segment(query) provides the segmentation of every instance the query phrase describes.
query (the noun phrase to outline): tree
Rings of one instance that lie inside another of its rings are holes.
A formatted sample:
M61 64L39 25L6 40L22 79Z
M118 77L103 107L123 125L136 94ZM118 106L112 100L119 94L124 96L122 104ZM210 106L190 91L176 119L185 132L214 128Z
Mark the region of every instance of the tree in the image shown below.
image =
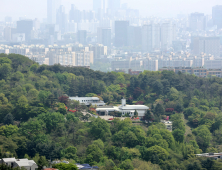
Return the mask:
M91 145L89 145L86 150L87 155L86 159L86 163L87 162L92 165L95 163L93 162L98 162L96 163L100 162L101 159L103 155L102 151L97 145L93 144Z
M148 121L149 124L149 121L153 121L154 120L153 115L150 110L146 110L148 111L145 113L145 120Z
M181 103L179 102L177 102L175 110L176 111L179 113L183 112L184 109Z
M0 79L5 79L6 80L9 76L12 69L10 64L6 63L2 64L0 66Z
M56 128L59 123L64 123L65 121L64 116L58 112L46 112L48 113L43 113L39 115L38 116L38 120L40 120L44 121L45 125L46 123L46 128L49 133L54 129Z
M163 84L159 81L155 81L153 84L153 89L156 94L161 95L163 94Z
M197 128L193 130L193 132L196 136L196 139L199 146L203 151L205 151L209 145L211 140L212 139L211 134L208 128L206 127L208 126L203 125L201 126L200 126Z
M64 103L66 106L68 104L69 100L68 101L69 97L67 96L62 96L58 98L58 99L60 103Z
M46 100L51 93L52 92L41 90L39 93L38 98L39 96L40 102L41 100L44 105L46 101Z
M146 155L145 160L148 161L152 159L152 156L156 154L160 160L166 160L168 158L169 154L165 149L159 146L155 145L156 146L153 146L147 149L146 151Z
M0 135L4 136L9 137L18 132L18 127L15 125L13 125L9 124L11 125L1 126L0 129Z
M134 117L138 118L136 117L138 117L138 113L136 109L135 111L134 113Z
M44 166L47 166L48 164L48 162L45 156L40 156L37 162L38 168L40 170L42 170Z
M64 157L68 159L78 160L77 159L77 154L76 156L77 149L75 147L71 146L70 146L64 150L65 154L65 156Z
M12 114L10 113L8 113L4 118L4 124L7 125L12 124L13 126L14 122L14 118Z
M182 143L184 140L184 131L179 129L175 129L173 132L174 139L179 142Z
M160 119L161 115L164 115L165 113L164 109L162 105L158 103L155 108L154 112L156 117L159 119Z
M132 163L131 160L128 159L124 161L120 164L120 168L124 170L133 170L134 168Z
M94 120L91 124L90 134L94 137L92 138L99 139L100 139L104 141L108 139L107 138L111 136L110 128L108 123L104 120L100 118L98 118Z
M57 164L53 164L53 168L61 170L78 170L77 166L73 164L69 163L70 164L63 163L59 163Z

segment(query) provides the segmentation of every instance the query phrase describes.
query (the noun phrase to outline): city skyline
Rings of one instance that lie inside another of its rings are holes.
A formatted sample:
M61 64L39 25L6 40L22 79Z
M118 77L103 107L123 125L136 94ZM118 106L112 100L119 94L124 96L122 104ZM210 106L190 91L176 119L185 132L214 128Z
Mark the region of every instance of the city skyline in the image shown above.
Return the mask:
M217 0L188 0L185 2L181 0L171 0L166 2L162 0L150 1L137 0L135 4L134 0L122 0L121 3L127 3L129 8L139 9L142 16L149 17L153 16L160 17L175 17L179 14L184 14L186 15L195 12L199 12L204 13L207 15L212 15L212 7L216 5L222 5L222 3ZM9 0L7 1L3 1L0 7L0 20L3 20L7 16L11 16L15 20L19 19L19 17L25 17L29 19L39 18L40 19L47 18L47 0L30 0L32 1L20 0L19 2L15 0ZM65 6L66 14L71 8L71 4L75 4L80 10L93 10L93 0L83 0L80 2L76 0L62 0L61 4Z

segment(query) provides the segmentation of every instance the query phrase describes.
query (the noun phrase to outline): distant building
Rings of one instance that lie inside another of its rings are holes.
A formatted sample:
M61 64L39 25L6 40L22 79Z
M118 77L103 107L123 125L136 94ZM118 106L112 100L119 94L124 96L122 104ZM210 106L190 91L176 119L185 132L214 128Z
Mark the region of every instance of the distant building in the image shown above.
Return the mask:
M142 45L142 27L130 26L129 26L127 31L129 32L127 32L128 36L127 34L128 42L128 46L139 47Z
M59 7L61 4L61 0L47 0L47 20L48 24L55 24L56 22L56 12Z
M129 69L128 72L128 74L133 75L138 75L143 72L141 71L132 71L132 69Z
M162 68L158 70L161 71L165 71L163 70L172 71L176 73L181 72L181 73L194 74L195 76L202 77L207 77L208 73L207 69L205 68L200 68L202 67L198 68L184 67L176 67L172 68L174 67L171 67L167 68Z
M160 25L158 24L151 24L149 25L144 25L142 28L142 48L143 52L153 52L155 50L159 50L160 48ZM164 39L163 41L165 41Z
M86 41L87 35L87 31L85 30L79 30L77 33L77 38L78 42L82 44L86 44L87 42Z
M171 46L173 41L176 40L176 26L174 24L170 23L163 23L161 26L161 47L162 51L167 51L170 46Z
M204 13L192 13L189 18L189 26L191 31L205 30L206 28L206 16L205 18Z
M76 23L79 23L81 20L81 11L77 9L77 8L73 3L71 6L71 9L69 13L69 21L72 22L72 21Z
M96 59L100 59L103 57L101 56L106 56L107 54L107 46L103 46L102 44L96 44L98 45L90 46L90 51L94 51L93 52L94 57L93 55L94 61Z
M159 60L155 59L148 58L143 61L144 65L144 70L154 71L158 71L158 61Z
M11 31L11 27L6 26L4 30L4 39L7 41L11 41L12 36Z
M220 29L222 28L222 16L221 18L222 14L222 5L216 5L218 6L214 6L212 9L212 17L214 25L217 25L217 28Z
M104 106L105 105L104 101L102 101L97 97L80 97L76 96L78 97L69 97L70 101L71 100L79 101L81 103L79 104L84 104L88 106L91 105L96 106L94 105L99 106Z
M59 28L62 34L64 34L66 32L67 24L67 20L68 20L65 12L65 8L62 4L57 11L56 16L56 24L59 25Z
M192 37L192 46L191 44L192 49L192 53L196 55L199 55L203 53L208 54L210 54L216 57L219 57L220 55L220 37Z
M110 47L111 45L111 28L106 28L98 27L97 30L97 42L104 45L105 46L106 46Z
M24 33L25 35L25 40L27 41L31 40L31 33L33 29L33 21L31 20L19 20L21 21L17 21L17 33Z
M129 21L115 21L115 45L116 47L120 47L127 46L128 44L128 32L127 32L129 25Z

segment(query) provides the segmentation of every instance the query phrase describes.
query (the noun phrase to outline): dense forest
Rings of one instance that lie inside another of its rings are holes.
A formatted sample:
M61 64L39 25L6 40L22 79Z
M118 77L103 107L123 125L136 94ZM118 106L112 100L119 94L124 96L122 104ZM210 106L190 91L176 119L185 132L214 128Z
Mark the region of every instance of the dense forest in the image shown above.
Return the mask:
M87 163L98 166L103 170L156 170L160 169L167 170L179 169L184 170L217 170L222 169L222 161L208 158L196 157L195 154L204 153L212 153L222 152L222 113L221 109L222 103L222 79L217 77L205 78L199 78L193 75L177 74L169 71L157 72L145 71L137 76L122 73L112 72L105 73L84 68L64 67L60 65L48 66L38 64L21 55L11 54L0 54L0 157L10 157L27 158L34 159L40 167L47 165L49 160L67 160L71 163ZM128 118L122 121L117 118L110 122L97 118L84 116L82 111L88 109L73 101L68 101L67 96L97 96L110 105L119 105L122 98L126 98L128 104L143 104L149 106L150 110L148 110L142 122L135 123ZM168 115L173 122L173 132L168 131L160 121ZM78 110L74 113L70 109Z

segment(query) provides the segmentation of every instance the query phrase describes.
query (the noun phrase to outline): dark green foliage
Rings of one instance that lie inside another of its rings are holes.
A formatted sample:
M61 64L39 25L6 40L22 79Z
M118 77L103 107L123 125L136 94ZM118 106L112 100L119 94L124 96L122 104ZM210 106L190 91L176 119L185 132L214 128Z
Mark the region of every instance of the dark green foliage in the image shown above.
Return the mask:
M55 164L54 163L53 168L61 170L78 170L77 166L72 164L60 163L59 164Z
M6 125L12 124L13 126L14 122L14 118L12 114L10 113L8 113L4 118L4 122L2 122Z

